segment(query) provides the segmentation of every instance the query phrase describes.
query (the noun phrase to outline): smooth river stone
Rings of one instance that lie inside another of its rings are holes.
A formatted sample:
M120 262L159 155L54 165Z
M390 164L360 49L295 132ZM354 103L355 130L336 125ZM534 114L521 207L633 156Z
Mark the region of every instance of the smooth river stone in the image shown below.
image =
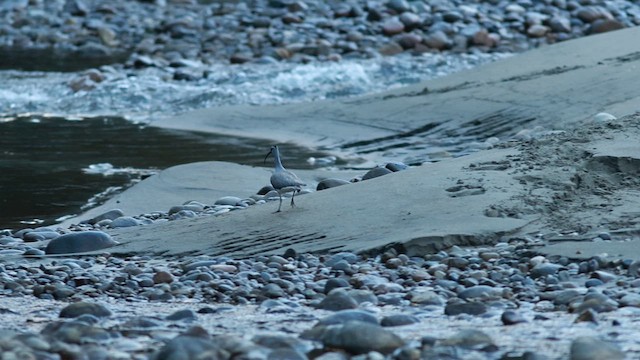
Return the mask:
M122 210L118 209L112 209L91 219L84 221L92 225L97 223L103 220L114 220L120 217L124 216L124 214Z
M45 250L47 254L60 254L84 252L94 251L111 247L118 243L110 237L112 236L100 231L87 231L85 232L76 232L63 235L56 238L50 241Z
M343 185L350 184L350 182L345 180L332 178L327 178L329 179L324 179L319 182L316 188L317 191L323 190Z
M384 167L375 167L367 172L362 178L362 180L366 180L381 176L392 173L392 171Z

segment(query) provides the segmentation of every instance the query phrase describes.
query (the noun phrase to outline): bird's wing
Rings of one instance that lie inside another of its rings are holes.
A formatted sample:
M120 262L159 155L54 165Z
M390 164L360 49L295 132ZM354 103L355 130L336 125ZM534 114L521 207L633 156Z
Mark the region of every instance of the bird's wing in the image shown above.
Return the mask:
M275 173L271 176L271 183L274 188L279 189L287 187L305 186L307 185L293 173L285 170L286 171L279 171Z

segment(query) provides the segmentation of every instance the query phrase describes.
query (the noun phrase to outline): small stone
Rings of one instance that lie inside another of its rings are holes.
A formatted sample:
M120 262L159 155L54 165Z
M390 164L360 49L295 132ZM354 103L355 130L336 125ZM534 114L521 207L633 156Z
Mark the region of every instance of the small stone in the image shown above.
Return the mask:
M101 305L93 303L85 302L77 302L72 304L71 304L62 309L59 315L62 318L75 318L87 314L92 315L98 317L109 317L112 313L105 307Z
M342 310L338 311L331 315L320 320L316 325L323 325L342 324L346 323L350 321L356 321L367 322L373 324L378 324L378 320L374 315L369 312L361 310L355 310L349 309L347 310Z
M543 25L538 24L534 24L527 29L527 35L530 37L537 38L545 36L548 32L549 28Z
M448 338L441 341L442 345L453 346L457 346L462 347L468 349L481 349L485 348L489 346L495 346L490 336L483 332L479 330L463 330Z
M327 189L344 185L350 184L350 182L345 180L332 178L328 178L330 179L324 179L319 182L316 188L317 191L323 190Z
M393 41L388 43L381 46L378 50L379 53L386 56L391 56L396 55L401 53L405 50L404 49L401 45L396 42Z
M185 310L180 310L173 313L165 317L166 320L177 321L184 320L191 321L197 319L197 315L196 314L193 310L189 309L183 309Z
M350 285L347 280L346 280L342 278L331 278L325 283L324 292L325 294L329 294L333 289L340 288L348 288L351 286Z
M387 36L391 36L399 34L403 32L405 28L404 24L399 20L397 19L391 19L389 20L388 20L382 24L382 30L383 34Z
M541 263L531 268L530 276L535 279L538 278L549 275L555 275L562 267L561 265L550 263Z
M56 238L50 241L45 250L46 254L60 254L84 252L88 252L108 248L117 244L117 242L112 239L111 236L103 232L97 231L87 231L85 232L76 232L63 235Z
M355 264L358 260L358 255L348 252L343 252L332 255L326 262L325 260L325 266L329 267L333 267L337 262L344 260L346 261L350 264Z
M594 310L590 309L586 309L579 314L574 322L576 323L581 322L591 322L596 324L598 323L597 318L597 314Z
M598 360L602 359L613 360L622 360L626 357L623 351L614 344L600 340L594 337L580 337L572 341L570 352L570 360Z
M280 298L285 296L286 295L284 291L281 287L274 283L270 283L266 285L261 289L261 291L262 295L268 298Z
M592 23L590 27L587 31L588 34L596 34L603 33L611 31L619 30L625 28L625 25L619 21L614 19L599 19Z
M395 315L391 315L384 317L381 321L381 326L386 327L391 327L407 325L415 324L421 321L416 317L411 315L401 314L397 314Z
M502 290L500 289L485 285L477 285L463 290L458 293L458 298L465 300L476 299L499 298L502 296Z
M223 350L219 348L219 344L204 336L180 335L171 340L158 351L153 358L157 360L195 359L198 358L207 359L216 359L228 357Z
M140 222L134 218L129 216L123 216L115 219L111 222L110 227L115 228L133 227L136 226L140 225Z
M435 292L428 290L416 290L409 293L410 299L412 303L423 305L435 305L440 306L444 304L445 302L443 298Z
M439 50L444 50L450 48L453 44L451 40L443 31L437 31L428 35L424 38L424 42L428 47Z
M350 309L354 309L358 307L357 301L350 296L344 288L339 288L332 291L318 304L318 308L321 309L335 311Z
M164 271L157 271L153 276L153 280L154 284L167 283L172 283L174 279L172 274L168 272Z
M548 20L548 25L552 32L568 33L571 32L571 23L569 19L565 17L559 16L555 16Z
M485 313L487 309L486 305L478 302L467 302L465 303L453 303L446 305L444 312L446 316L447 315L452 316L462 314L479 315Z
M122 210L118 209L113 209L92 218L86 221L88 223L92 225L97 223L103 220L114 220L117 218L124 216L124 214Z
M375 167L367 172L362 178L362 180L366 180L374 178L388 174L392 173L392 171L384 167Z
M501 316L501 320L504 325L512 325L526 322L526 319L519 314L514 311L508 310L503 312Z
M214 204L217 205L222 205L235 206L242 201L242 199L238 197L230 196L226 196L216 200Z

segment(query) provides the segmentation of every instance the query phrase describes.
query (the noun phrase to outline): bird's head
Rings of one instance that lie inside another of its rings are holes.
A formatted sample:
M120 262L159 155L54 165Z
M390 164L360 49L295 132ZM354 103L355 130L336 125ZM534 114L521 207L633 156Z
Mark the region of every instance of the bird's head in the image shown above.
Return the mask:
M273 145L270 150L265 157L263 163L266 163L266 159L269 158L267 157L273 153L278 151L278 149L277 145Z

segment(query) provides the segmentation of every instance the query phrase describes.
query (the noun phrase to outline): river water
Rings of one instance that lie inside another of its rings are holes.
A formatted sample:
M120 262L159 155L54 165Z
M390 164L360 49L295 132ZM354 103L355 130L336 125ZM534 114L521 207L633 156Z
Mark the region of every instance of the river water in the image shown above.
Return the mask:
M190 162L214 160L259 166L271 144L266 141L162 129L151 126L154 119L194 109L232 104L268 104L297 102L346 97L381 91L441 76L502 58L505 54L449 55L420 55L299 65L286 63L235 66L217 65L208 69L207 77L198 81L174 81L165 70L154 68L132 72L102 66L107 79L92 90L73 92L68 84L81 73L31 72L10 70L0 71L0 193L0 229L53 224L65 218L102 203L114 194L150 175L173 165ZM326 155L310 149L300 149L289 145L285 162L289 168L310 168L308 158ZM350 166L339 159L336 166Z

